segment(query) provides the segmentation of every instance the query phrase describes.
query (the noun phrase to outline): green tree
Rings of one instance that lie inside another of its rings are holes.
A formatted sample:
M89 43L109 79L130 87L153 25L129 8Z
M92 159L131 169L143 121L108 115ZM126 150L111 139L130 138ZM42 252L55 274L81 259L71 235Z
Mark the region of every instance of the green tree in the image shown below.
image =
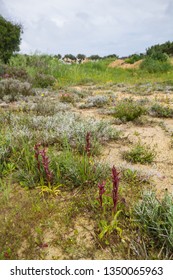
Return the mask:
M83 54L78 54L76 57L78 59L83 60L87 57Z
M92 55L88 57L90 60L100 60L102 58L98 55Z
M19 47L21 40L22 26L19 24L15 23L15 24L5 19L0 15L0 59L5 63L7 63L14 52L18 51L21 49Z
M159 44L151 46L151 47L146 50L146 54L150 56L154 53L158 52L165 53L170 56L172 56L173 54L173 42L168 41L162 44Z
M69 59L73 61L76 61L76 57L74 55L70 54L66 54L63 59L65 58Z

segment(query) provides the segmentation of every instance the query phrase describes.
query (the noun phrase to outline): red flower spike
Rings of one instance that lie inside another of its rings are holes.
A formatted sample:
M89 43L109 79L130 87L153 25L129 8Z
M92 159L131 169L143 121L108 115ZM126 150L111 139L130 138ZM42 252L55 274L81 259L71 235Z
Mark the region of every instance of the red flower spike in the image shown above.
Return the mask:
M113 205L113 210L115 211L117 205L118 199L118 192L119 182L119 178L118 176L119 174L116 169L115 166L113 166L112 171L112 181L113 185L112 194L113 203L114 207Z
M91 145L90 141L91 133L89 132L87 132L86 137L86 142L85 151L88 157L90 156L91 149Z
M42 145L39 143L34 146L35 153L35 157L37 161L37 164L39 172L41 172L40 163L39 155L40 157L41 155L42 161L42 165L44 169L47 179L47 182L50 183L52 179L53 175L51 171L49 169L49 161L50 163L48 156L46 155L46 151L44 147L42 150L39 150L39 147Z

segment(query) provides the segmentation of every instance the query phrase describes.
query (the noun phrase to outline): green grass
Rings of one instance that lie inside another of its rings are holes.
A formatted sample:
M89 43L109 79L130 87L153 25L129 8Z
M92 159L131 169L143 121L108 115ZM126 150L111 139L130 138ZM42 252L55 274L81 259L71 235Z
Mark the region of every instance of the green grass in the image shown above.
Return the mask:
M155 193L150 191L143 194L142 200L135 208L135 216L143 232L148 233L155 245L162 251L164 250L167 255L172 255L173 245L173 199L171 195L165 193L163 199L158 199L155 194Z
M55 88L59 89L67 86L76 85L95 84L116 83L137 84L135 83L164 82L169 81L173 79L173 71L172 67L166 72L154 72L150 73L145 69L132 69L110 68L107 66L114 60L110 59L103 59L96 62L93 61L82 64L77 64L67 65L62 63L56 58L49 56L44 56L34 55L27 58L22 57L22 55L19 55L10 59L10 65L20 68L20 67L25 68L30 76L34 78L37 73L39 68L39 73L51 75L58 81L55 84Z
M166 73L173 70L171 69L173 68L169 60L164 60L162 61L158 59L155 59L151 57L146 57L142 62L140 66L141 69L148 72L149 73ZM164 54L161 55L164 57Z

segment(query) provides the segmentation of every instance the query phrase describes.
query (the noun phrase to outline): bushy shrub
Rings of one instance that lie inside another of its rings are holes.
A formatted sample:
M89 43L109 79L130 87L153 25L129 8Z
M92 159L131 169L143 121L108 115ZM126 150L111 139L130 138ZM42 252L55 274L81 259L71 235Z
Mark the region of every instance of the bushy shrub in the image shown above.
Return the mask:
M61 148L66 138L71 147L77 150L82 154L85 150L86 142L86 136L87 132L91 132L91 154L96 154L100 145L112 139L118 139L120 136L120 132L110 126L110 124L106 122L96 121L92 119L88 121L82 119L69 112L63 112L58 111L56 114L47 116L37 115L29 115L21 117L16 115L12 114L8 117L8 122L11 126L11 133L17 142L18 139L25 138L29 140L40 142L46 145L58 143Z
M153 60L158 60L164 62L169 60L169 56L167 54L160 51L153 51L150 56L150 58L155 59Z
M54 84L56 80L52 75L46 74L41 74L39 73L35 75L32 82L33 82L33 86L36 87L47 88L49 86L53 86L53 84Z
M97 108L103 107L103 106L108 104L109 102L109 98L107 96L97 95L98 96L89 97L87 100L87 107L99 107Z
M118 55L114 54L109 54L111 55L104 56L103 59L118 59Z
M146 71L150 73L165 72L167 72L171 70L172 66L170 62L168 61L163 61L155 59L154 59L151 57L146 57L142 62L140 65L140 67L141 69Z
M25 96L34 95L34 92L30 83L26 82L21 82L21 81L10 78L8 79L4 79L0 80L0 99L4 100L5 101L14 101L18 100L21 96Z
M131 150L124 153L123 155L124 159L130 162L135 163L142 163L140 164L151 163L154 159L156 154L155 151L148 146L141 143L139 141Z
M138 54L140 55L136 54L134 54L130 56L126 59L125 60L126 63L133 64L138 61L142 59L144 56L143 54Z
M60 94L59 98L61 102L70 103L74 103L75 99L75 96L71 93L63 93L61 94Z
M0 78L2 78L3 77L5 73L5 69L6 65L4 64L0 64Z
M152 53L157 52L166 53L168 55L173 55L173 42L168 41L162 44L157 44L152 46L148 48L146 53L148 54L146 55L152 55Z
M149 192L145 192L142 197L142 201L135 206L134 211L135 216L136 220L140 225L143 231L152 238L154 245L159 248L167 251L167 254L172 253L173 249L173 199L170 194L166 193L163 198L159 200L156 196L155 192L151 191Z
M114 114L113 112L114 117L118 118L122 121L132 121L136 119L146 112L146 110L140 104L136 102L131 99L127 99L125 100L119 101L116 105L114 109Z
M10 78L17 79L23 81L27 81L29 80L29 76L27 72L24 68L14 67L7 65L2 65L1 68L0 72L0 76L3 78Z
M70 109L70 105L69 104L61 103L56 103L56 104L52 102L47 102L46 100L38 99L37 103L27 102L20 106L21 110L24 112L31 112L31 110L33 114L39 116L52 116L59 112L66 111Z
M173 109L169 107L163 106L162 105L155 103L157 104L155 104L151 107L151 111L150 114L155 116L158 117L165 118L169 118L173 117Z

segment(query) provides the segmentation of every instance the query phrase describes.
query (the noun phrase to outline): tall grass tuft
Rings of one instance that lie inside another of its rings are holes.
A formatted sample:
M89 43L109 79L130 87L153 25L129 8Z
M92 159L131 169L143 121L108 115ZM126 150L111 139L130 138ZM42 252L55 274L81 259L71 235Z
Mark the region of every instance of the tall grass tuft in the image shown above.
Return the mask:
M140 226L143 232L144 232L151 237L156 247L166 251L168 253L172 254L173 250L173 198L170 194L166 193L164 194L163 198L159 199L156 196L155 192L151 191L143 193L142 201L137 204L134 209L134 213L136 221Z

